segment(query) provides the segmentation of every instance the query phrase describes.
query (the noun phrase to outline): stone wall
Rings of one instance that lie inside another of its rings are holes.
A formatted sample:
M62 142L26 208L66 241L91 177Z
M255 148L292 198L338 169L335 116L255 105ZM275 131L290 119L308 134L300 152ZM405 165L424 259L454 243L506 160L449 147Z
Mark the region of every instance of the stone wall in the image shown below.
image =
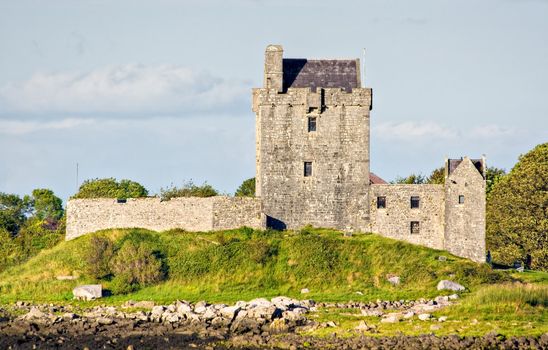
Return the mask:
M113 228L131 228L136 227L159 231L179 228L190 231L207 231L238 228L244 226L262 229L266 226L260 200L253 198L235 198L218 196L206 198L176 198L166 201L162 201L158 198L147 198L129 199L124 203L120 203L115 199L72 199L67 202L67 228L66 239L70 240L79 236L99 230Z
M371 190L370 199L370 222L369 231L378 233L384 236L437 249L444 249L444 186L425 184L418 185L400 184L379 184L370 186ZM386 197L386 209L377 209L377 197ZM411 221L419 221L419 233L411 234ZM419 196L419 208L411 208L411 196Z

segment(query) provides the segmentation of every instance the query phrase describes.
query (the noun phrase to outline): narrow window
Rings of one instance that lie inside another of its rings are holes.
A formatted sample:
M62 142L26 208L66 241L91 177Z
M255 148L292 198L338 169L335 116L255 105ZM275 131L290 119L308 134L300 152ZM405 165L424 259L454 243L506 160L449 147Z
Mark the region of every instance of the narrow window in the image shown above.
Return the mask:
M308 132L312 132L316 131L316 127L317 119L316 117L308 117Z
M420 232L420 226L419 221L411 221L410 226L410 233L413 234L419 234Z
M380 209L385 209L386 207L386 197L384 196L381 196L377 197L377 208Z
M411 196L411 208L419 208L419 205L420 201L419 196Z
M122 204L127 202L127 199L125 199L119 198L118 200L117 198L117 203L118 203Z
M304 176L307 177L312 176L312 162L304 162Z
M463 204L464 202L464 195L459 195L458 200L459 204Z

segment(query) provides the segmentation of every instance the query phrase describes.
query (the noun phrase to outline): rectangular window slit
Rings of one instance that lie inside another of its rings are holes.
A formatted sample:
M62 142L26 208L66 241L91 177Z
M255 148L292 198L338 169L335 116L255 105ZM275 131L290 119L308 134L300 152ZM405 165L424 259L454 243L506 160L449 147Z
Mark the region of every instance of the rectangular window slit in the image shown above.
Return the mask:
M420 200L418 196L411 196L411 203L410 201L411 208L419 208L420 202Z
M377 197L377 208L380 209L385 209L386 207L386 197L384 196L381 196Z
M304 162L304 175L305 177L309 177L312 176L312 162Z
M316 131L316 127L317 119L316 117L308 117L308 132L312 132Z
M410 226L410 233L413 234L419 234L420 232L420 225L419 221L411 221Z
M463 204L464 202L464 195L459 195L458 200L459 204Z
M119 198L118 200L117 198L117 203L118 203L122 204L127 202L127 199L123 199Z

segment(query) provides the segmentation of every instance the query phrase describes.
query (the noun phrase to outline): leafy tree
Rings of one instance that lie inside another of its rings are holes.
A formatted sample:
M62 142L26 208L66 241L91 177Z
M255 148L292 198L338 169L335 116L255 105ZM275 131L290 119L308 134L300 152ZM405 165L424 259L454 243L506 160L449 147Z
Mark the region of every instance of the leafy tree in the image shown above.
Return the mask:
M195 184L191 180L184 183L182 187L173 186L166 188L160 188L160 195L163 200L168 200L172 198L179 197L210 197L218 195L218 191L214 189L211 185L205 183L200 186Z
M46 189L34 189L31 197L25 195L25 200L29 205L31 207L32 215L41 220L46 220L56 222L60 220L64 213L64 210L62 204L62 200L58 197L54 195L53 191Z
M420 174L412 174L406 177L399 177L399 176L391 183L395 184L422 184L426 183L427 178L424 175Z
M147 197L148 191L140 183L125 179L118 181L114 178L106 178L102 179L98 179L86 180L80 187L78 192L72 198L117 198L121 199Z
M17 235L22 226L26 220L26 215L29 211L29 203L14 194L8 194L0 192L0 229L4 229L10 233L13 236Z
M492 191L495 186L506 174L505 170L503 169L498 168L494 167L487 167L486 172L486 194L489 195Z
M255 191L256 183L255 178L251 178L246 180L239 186L239 187L235 193L235 196L240 197L254 197L255 195Z
M487 229L486 233L487 247L492 252L493 260L501 263L510 264L516 260L527 261L530 255L531 267L535 269L548 270L548 142L537 146L525 155L521 155L518 162L508 175L502 177L492 189L487 199Z
M445 184L445 167L439 167L441 168L434 169L428 178L427 177L426 183L431 184Z

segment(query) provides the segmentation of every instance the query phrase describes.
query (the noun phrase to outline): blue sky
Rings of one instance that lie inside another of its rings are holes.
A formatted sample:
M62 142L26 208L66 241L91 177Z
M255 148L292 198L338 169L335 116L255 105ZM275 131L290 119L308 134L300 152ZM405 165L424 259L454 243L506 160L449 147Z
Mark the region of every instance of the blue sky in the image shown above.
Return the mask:
M387 180L413 172L426 174L443 163L444 157L487 155L489 165L510 169L521 154L548 139L548 1L538 0L324 1L249 0L229 1L73 1L0 1L0 191L23 195L38 187L52 188L64 200L76 191L76 162L80 164L80 180L99 177L127 178L141 182L153 193L164 187L191 179L198 183L206 181L222 191L232 193L243 180L255 175L254 116L251 110L251 87L261 87L264 49L269 43L283 44L285 57L330 58L358 58L366 48L366 85L374 89L374 106L371 116L371 170Z

